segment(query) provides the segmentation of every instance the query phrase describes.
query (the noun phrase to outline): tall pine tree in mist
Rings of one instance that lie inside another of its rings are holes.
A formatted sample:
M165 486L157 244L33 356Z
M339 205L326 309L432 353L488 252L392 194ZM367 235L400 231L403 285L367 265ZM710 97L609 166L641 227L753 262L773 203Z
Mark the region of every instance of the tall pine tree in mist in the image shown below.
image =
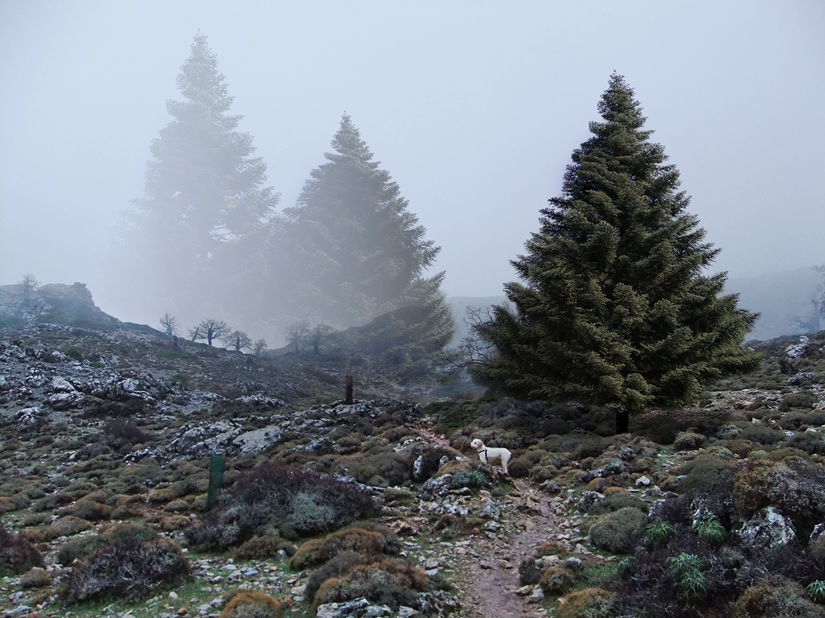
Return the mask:
M252 136L237 129L242 116L230 114L232 98L205 36L198 32L191 46L191 53L183 65L177 78L177 87L183 98L166 102L172 119L151 144L152 159L147 163L144 196L134 201L133 226L127 238L126 249L139 258L143 276L135 282L136 291L147 292L174 306L195 310L205 303L212 309L223 306L258 283L254 278L260 276L260 264L251 263L257 254L255 248L275 214L278 196L266 183L266 164L255 156Z
M433 262L439 250L432 241L424 240L425 230L419 223L416 216L407 209L408 203L387 171L381 169L349 116L345 114L331 143L333 151L325 154L327 162L312 171L295 206L285 211L287 219L283 242L274 247L273 253L286 258L287 264L281 269L293 276L286 286L292 311L300 315L309 315L337 326L361 324L380 314L398 307L408 289Z
M617 433L627 431L629 416L651 404L674 405L690 401L698 395L703 381L754 367L756 354L739 346L757 316L737 307L737 295L721 295L727 274L703 274L719 251L707 242L696 217L688 213L689 198L680 188L679 172L667 162L662 146L651 142L640 105L623 77L613 73L597 108L603 120L590 123L591 137L575 150L564 177L562 194L541 211L540 228L526 244L526 253L513 262L522 281L505 284L505 291L515 310L495 306L491 319L476 326L477 334L494 348L489 357L471 369L476 377L500 390L520 397L563 401L571 399L614 407Z

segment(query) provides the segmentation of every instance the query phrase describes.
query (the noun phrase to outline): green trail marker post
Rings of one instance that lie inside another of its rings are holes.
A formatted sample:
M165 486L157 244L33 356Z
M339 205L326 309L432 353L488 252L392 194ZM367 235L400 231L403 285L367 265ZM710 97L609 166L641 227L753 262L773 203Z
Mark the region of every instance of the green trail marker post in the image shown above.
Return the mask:
M211 457L209 482L206 503L206 511L211 510L218 493L222 485L222 480L225 464L225 454L213 454Z

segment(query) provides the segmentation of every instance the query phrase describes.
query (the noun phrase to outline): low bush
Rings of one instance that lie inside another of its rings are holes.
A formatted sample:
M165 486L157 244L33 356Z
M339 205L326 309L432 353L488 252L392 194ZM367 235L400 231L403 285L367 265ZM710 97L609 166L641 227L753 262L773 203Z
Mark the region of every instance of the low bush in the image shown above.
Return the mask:
M387 541L385 536L379 532L358 528L347 528L330 534L323 539L312 539L300 546L290 560L290 568L299 570L325 562L344 551L354 551L360 554L371 555L383 553L387 546Z
M374 504L370 495L355 486L338 480L330 476L282 465L264 464L240 475L220 508L210 513L202 523L188 529L185 534L188 541L201 550L212 548L222 549L238 543L254 535L271 534L275 529L284 537L291 539L329 531L372 513Z
M519 585L530 585L538 583L542 573L537 564L535 558L530 557L523 560L522 561L519 566Z
M825 618L825 609L808 599L802 586L786 578L778 576L774 576L759 581L744 591L736 601L734 618L774 618L780 616L795 616L815 618Z
M219 618L279 618L281 615L281 606L280 602L265 593L258 591L241 590L230 596Z
M675 436L673 444L675 450L679 451L694 450L700 448L706 444L707 440L706 436L693 432L681 432Z
M392 559L386 558L375 562L355 567L342 577L333 577L327 580L320 586L313 599L314 606L332 602L343 602L363 597L374 603L386 604L395 610L402 605L415 606L419 592L426 592L429 588L428 577L420 568Z
M364 565L374 561L375 559L355 551L349 550L344 550L330 559L313 571L307 581L304 596L308 599L313 599L321 585L330 578L339 578L352 570L355 566Z
M66 515L52 522L47 529L43 533L46 540L50 540L64 536L71 536L88 529L93 526L89 521L70 515Z
M40 567L44 565L42 556L34 544L21 534L8 532L4 527L0 525L0 570L7 569L16 574L24 573L33 567Z
M636 547L640 534L640 529L647 516L635 507L624 507L614 512L601 516L590 528L589 533L592 543L600 548L616 553L629 553Z
M619 614L615 604L616 594L601 588L586 588L572 593L562 599L557 611L558 618L613 618Z
M180 548L175 543L163 538L142 541L136 538L125 538L96 550L77 564L65 581L64 593L67 604L73 604L89 599L109 596L131 600L139 598L152 590L157 584L174 582L189 571L190 567Z
M279 551L284 551L287 555L291 555L295 553L295 547L289 542L275 535L264 535L260 536L253 536L234 549L232 553L233 558L237 560L267 559L276 557Z
M659 547L667 543L675 528L672 524L666 521L657 520L647 524L644 529L644 540L645 544L651 547Z
M796 457L788 457L780 461L765 459L747 461L736 476L733 492L734 506L743 518L747 518L760 509L772 505L791 518L798 532L804 536L809 535L814 525L821 522L825 517L825 466Z
M112 508L106 505L87 498L84 498L79 500L72 505L62 510L61 513L74 516L89 521L99 521L111 518Z
M21 588L35 588L44 587L50 585L52 581L52 579L48 572L43 568L39 567L34 567L21 576L20 583Z
M575 582L575 575L570 569L552 566L544 570L541 575L538 583L545 594L557 596L564 594L574 586Z
M818 402L818 398L817 394L811 391L799 391L785 395L779 405L779 411L784 412L798 408L798 409L809 410Z

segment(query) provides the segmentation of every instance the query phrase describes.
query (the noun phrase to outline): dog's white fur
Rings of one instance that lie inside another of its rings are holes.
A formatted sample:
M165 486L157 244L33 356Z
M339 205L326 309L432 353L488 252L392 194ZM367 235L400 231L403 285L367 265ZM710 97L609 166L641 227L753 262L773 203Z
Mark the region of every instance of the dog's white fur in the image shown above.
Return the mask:
M470 446L476 451L479 456L480 461L484 463L491 463L499 461L505 474L509 474L507 465L511 458L511 453L507 448L499 447L487 447L480 439L476 438L471 441Z

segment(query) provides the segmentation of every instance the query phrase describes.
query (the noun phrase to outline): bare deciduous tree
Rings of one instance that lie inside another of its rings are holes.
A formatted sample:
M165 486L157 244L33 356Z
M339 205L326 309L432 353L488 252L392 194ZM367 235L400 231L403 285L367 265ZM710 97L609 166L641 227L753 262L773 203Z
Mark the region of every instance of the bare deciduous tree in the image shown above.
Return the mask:
M160 319L160 323L166 335L172 337L176 335L178 327L177 321L175 317L169 313L165 313Z
M223 337L223 341L232 349L237 352L241 352L245 349L252 348L252 340L245 332L238 330L233 330Z
M293 324L287 328L286 335L288 343L293 346L296 353L300 353L300 346L306 338L310 331L310 328L308 322L302 320Z
M267 347L267 342L263 339L259 339L255 341L253 348L253 354L256 356L261 356L264 351Z
M320 347L324 340L334 329L326 324L322 323L314 326L309 330L308 339L309 344L311 345L316 356L320 352Z
M210 318L202 321L190 333L193 341L200 339L206 339L209 346L213 346L213 341L217 339L223 340L230 331L230 327L222 320Z

